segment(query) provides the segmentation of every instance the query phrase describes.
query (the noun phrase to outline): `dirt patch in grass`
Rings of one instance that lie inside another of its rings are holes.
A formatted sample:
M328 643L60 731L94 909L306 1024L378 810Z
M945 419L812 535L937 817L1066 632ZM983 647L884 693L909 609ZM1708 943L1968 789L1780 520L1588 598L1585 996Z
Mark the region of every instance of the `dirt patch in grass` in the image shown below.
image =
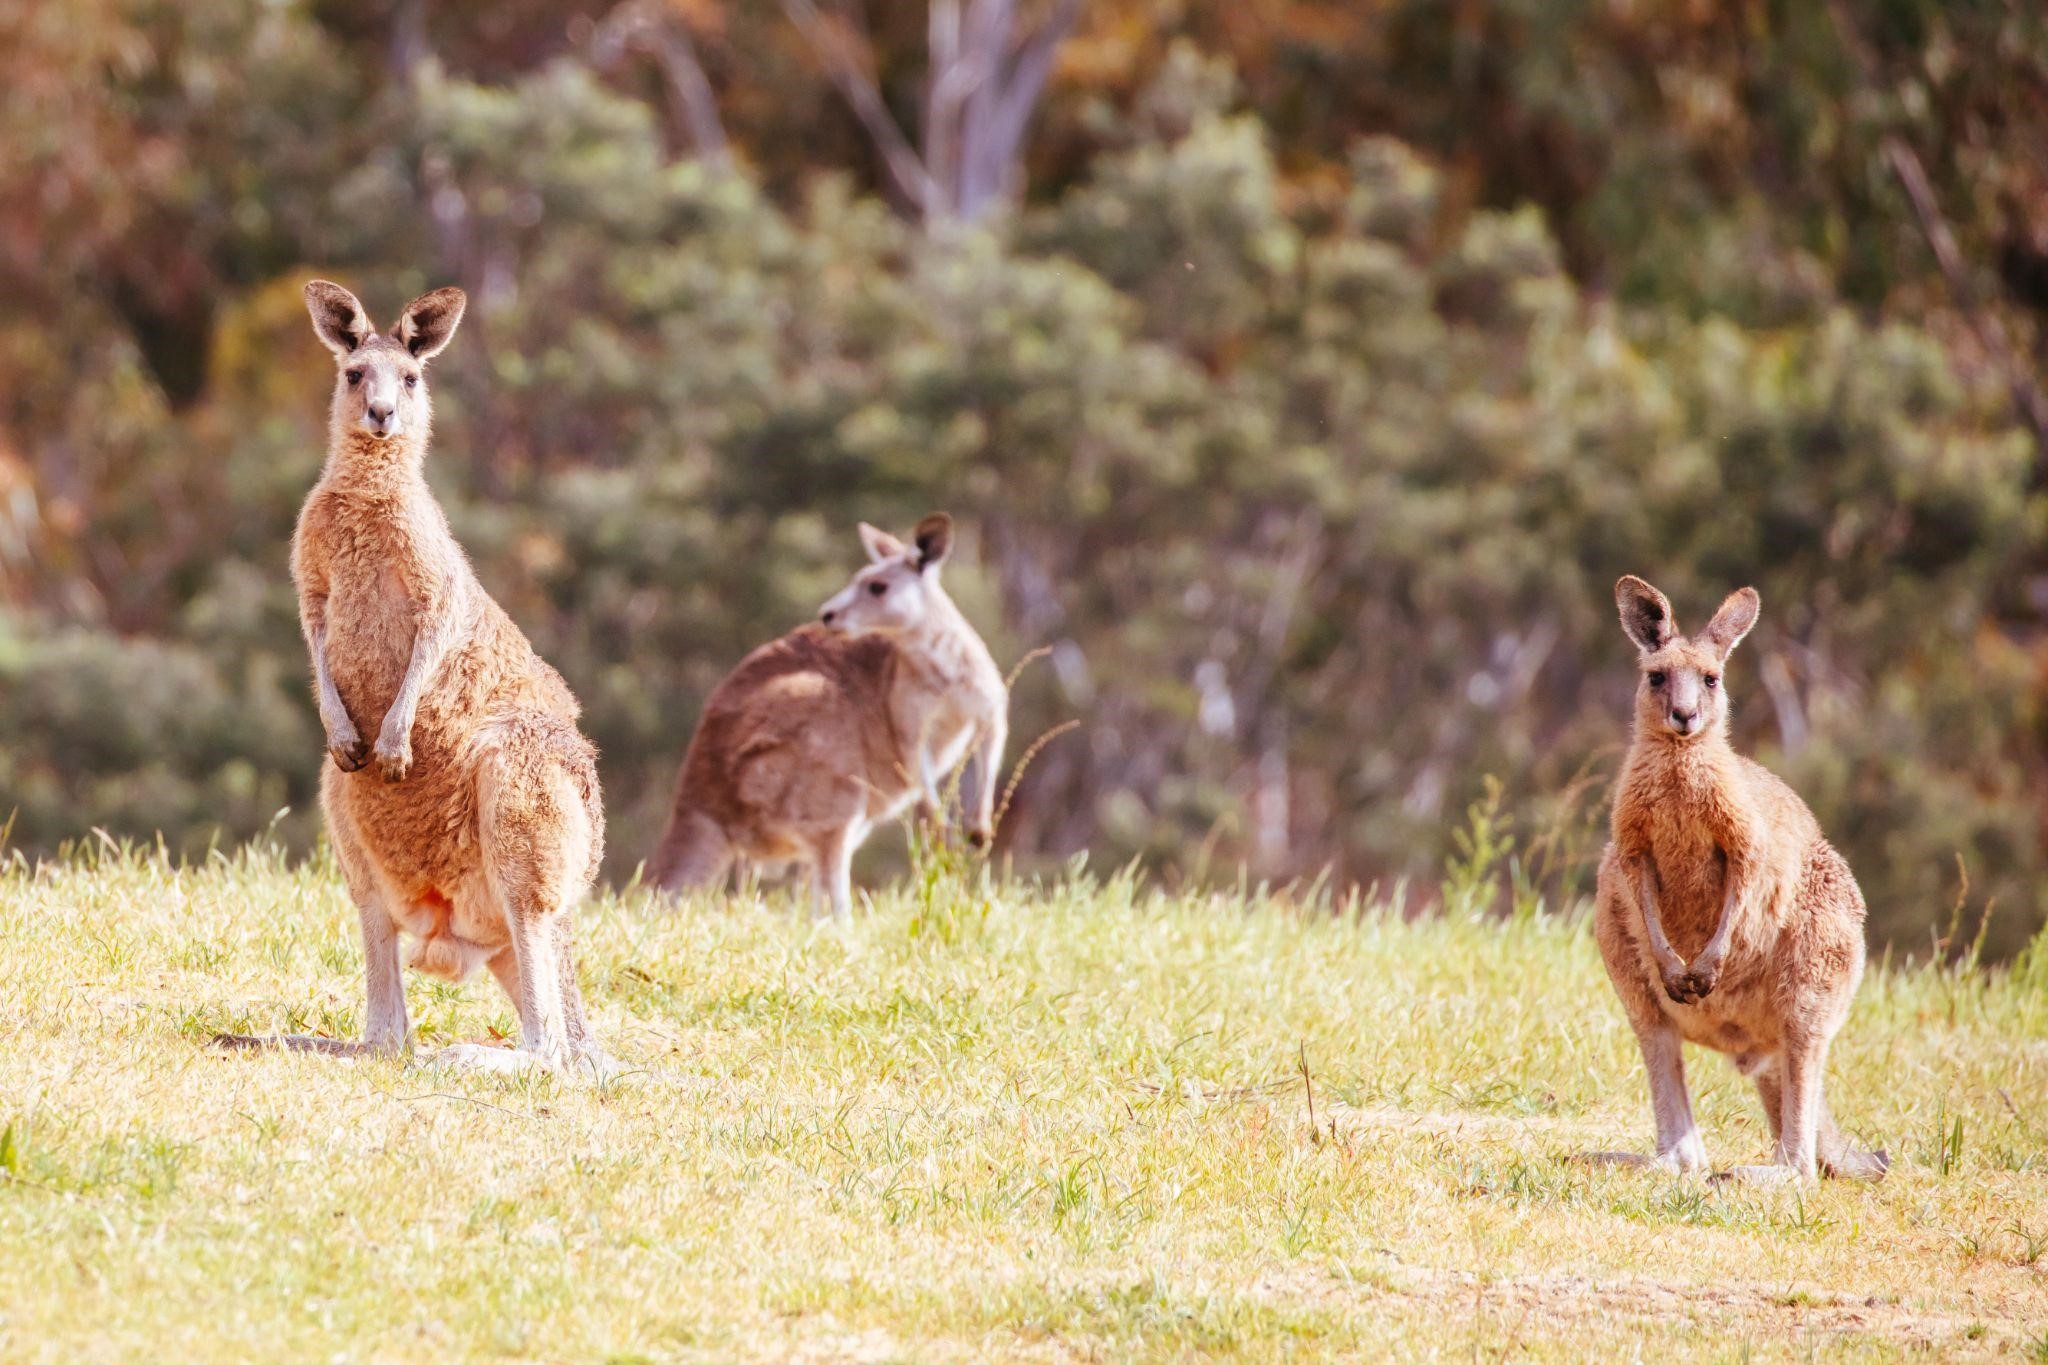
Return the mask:
M1665 1336L1678 1324L1724 1345L1740 1341L1774 1347L1806 1346L1831 1339L1840 1344L1862 1341L1955 1354L2003 1355L2034 1341L2023 1322L1993 1314L1969 1317L1920 1310L1902 1301L1848 1295L1812 1287L1748 1283L1686 1284L1641 1277L1602 1278L1566 1273L1487 1277L1461 1271L1392 1265L1364 1280L1349 1280L1323 1271L1277 1272L1261 1278L1252 1291L1259 1296L1293 1303L1386 1300L1424 1309L1447 1324L1461 1325L1447 1342L1464 1340L1471 1324L1487 1325L1499 1351L1520 1339L1566 1341L1594 1325L1607 1337L1619 1326L1638 1323Z

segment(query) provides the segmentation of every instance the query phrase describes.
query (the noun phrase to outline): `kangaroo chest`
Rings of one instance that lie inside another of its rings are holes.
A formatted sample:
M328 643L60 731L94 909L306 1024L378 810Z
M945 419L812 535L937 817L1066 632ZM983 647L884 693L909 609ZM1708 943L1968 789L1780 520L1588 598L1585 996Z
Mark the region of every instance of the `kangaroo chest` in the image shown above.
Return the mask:
M1658 909L1666 932L1674 948L1685 957L1697 952L1711 935L1720 918L1728 877L1727 849L1745 846L1733 824L1734 815L1711 792L1673 791L1665 789L1658 800L1627 804L1624 810L1623 850L1633 856L1647 856L1655 872Z
M908 686L900 686L892 707L894 723L903 746L930 763L936 776L941 776L958 763L972 735L974 710L961 695L959 685L937 686L921 680Z
M411 538L382 518L358 517L343 520L322 531L327 595L325 618L328 667L344 703L358 724L377 724L395 696L410 661L416 631L427 601L441 590L431 563L417 552Z
M1656 872L1660 916L1673 946L1685 957L1697 953L1711 935L1719 919L1725 892L1727 869L1722 845L1707 831L1697 828L1660 828L1651 840L1650 857Z

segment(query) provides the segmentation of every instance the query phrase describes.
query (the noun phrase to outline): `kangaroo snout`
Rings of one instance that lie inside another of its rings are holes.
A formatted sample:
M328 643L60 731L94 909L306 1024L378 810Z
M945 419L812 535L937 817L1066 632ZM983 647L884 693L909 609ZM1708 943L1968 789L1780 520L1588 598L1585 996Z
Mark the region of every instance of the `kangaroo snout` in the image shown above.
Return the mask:
M1700 728L1701 718L1697 710L1685 710L1674 708L1668 712L1667 723L1673 731L1681 735L1690 736Z
M817 620L822 626L836 633L857 633L875 623L861 620L854 609L859 603L859 597L853 592L842 592L829 599L820 606Z
M397 428L394 403L386 401L373 401L366 404L363 422L364 427L372 433L381 437L394 434Z

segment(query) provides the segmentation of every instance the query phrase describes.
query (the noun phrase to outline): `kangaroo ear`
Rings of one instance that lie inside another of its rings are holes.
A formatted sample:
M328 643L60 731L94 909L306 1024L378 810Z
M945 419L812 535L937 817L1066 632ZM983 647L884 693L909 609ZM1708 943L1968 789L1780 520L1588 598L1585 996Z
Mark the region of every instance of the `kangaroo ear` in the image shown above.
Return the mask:
M953 537L953 523L948 513L932 513L921 520L913 531L913 538L917 552L917 567L921 571L939 566L951 552Z
M1677 633L1669 602L1662 593L1642 579L1629 575L1620 579L1614 590L1623 630L1643 653L1655 652L1669 642Z
M1760 614L1760 596L1753 587L1743 587L1728 595L1698 638L1712 646L1724 659L1754 626Z
M337 356L344 358L359 348L375 331L370 319L354 295L339 285L322 280L308 282L303 291L316 334Z
M903 542L896 537L863 521L858 527L861 540L871 560L876 563L882 563L902 556L907 552Z
M446 287L421 296L406 306L391 333L412 355L424 361L441 351L451 340L466 308L466 294L460 288Z

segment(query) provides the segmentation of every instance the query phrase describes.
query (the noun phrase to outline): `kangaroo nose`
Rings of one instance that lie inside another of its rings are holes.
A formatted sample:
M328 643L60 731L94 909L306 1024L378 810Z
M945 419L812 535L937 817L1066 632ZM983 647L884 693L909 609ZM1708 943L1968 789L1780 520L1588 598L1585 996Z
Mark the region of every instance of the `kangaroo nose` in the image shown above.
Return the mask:
M838 614L836 611L828 609L822 612L821 617L822 622L828 625L834 622Z
M1688 728L1697 716L1697 711L1684 711L1674 708L1669 712L1671 723Z
M367 405L367 413L370 418L381 425L388 422L393 412L393 405L388 402L372 402Z

